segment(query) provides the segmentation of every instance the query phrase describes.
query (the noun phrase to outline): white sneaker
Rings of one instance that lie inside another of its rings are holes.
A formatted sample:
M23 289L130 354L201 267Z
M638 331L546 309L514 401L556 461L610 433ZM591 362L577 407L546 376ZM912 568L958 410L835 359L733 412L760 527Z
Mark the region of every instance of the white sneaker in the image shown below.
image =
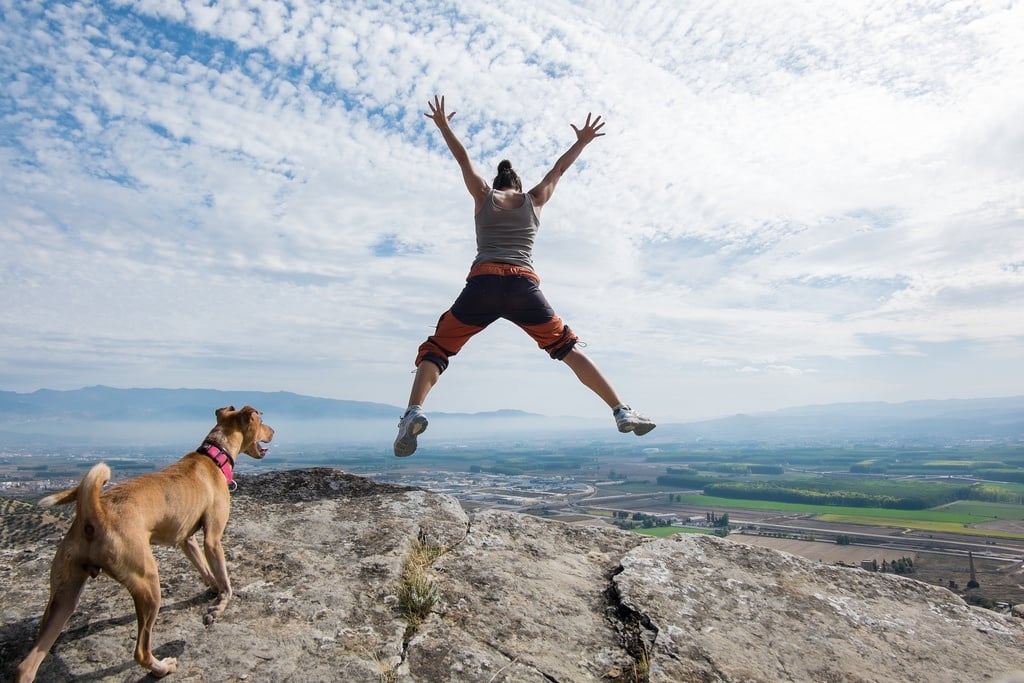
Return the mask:
M619 431L624 433L633 432L636 436L641 436L649 432L655 428L656 424L646 417L638 413L627 405L620 405L613 412L617 425Z
M428 421L420 406L410 406L400 420L398 427L398 436L394 443L394 455L398 457L406 457L411 455L417 450L417 436L426 430Z

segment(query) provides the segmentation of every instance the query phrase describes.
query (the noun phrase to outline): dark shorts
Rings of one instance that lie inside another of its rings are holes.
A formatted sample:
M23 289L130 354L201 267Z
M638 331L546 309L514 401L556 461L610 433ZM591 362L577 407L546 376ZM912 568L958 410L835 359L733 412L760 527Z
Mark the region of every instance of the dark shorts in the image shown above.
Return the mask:
M539 279L533 272L521 267L502 264L483 264L469 273L465 287L450 309L440 316L435 332L420 346L416 361L417 366L424 360L432 362L443 371L447 368L450 357L456 355L470 338L498 319L503 318L519 326L533 338L541 349L545 351L554 359L561 361L572 349L579 340L567 325L556 315L540 289Z

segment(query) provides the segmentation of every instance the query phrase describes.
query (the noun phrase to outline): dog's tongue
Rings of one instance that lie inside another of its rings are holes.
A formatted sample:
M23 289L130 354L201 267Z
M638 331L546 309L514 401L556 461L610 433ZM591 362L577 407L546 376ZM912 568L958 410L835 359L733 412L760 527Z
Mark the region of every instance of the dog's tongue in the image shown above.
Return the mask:
M257 443L258 449L261 454L261 455L265 455L269 452L269 447L258 443L258 445Z

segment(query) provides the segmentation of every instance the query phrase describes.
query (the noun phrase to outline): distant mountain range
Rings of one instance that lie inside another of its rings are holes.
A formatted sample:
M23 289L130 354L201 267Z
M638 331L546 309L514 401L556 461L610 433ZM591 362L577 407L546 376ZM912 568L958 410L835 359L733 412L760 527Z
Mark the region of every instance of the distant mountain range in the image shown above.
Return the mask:
M227 405L252 405L269 414L311 419L350 417L368 418L391 417L402 411L394 406L376 403L319 398L286 392L234 392L203 389L120 389L102 386L95 386L70 391L40 390L30 393L0 392L0 420L23 418L34 419L130 420L209 419L216 408Z
M926 400L897 403L873 402L841 403L795 407L767 413L735 416L683 425L701 438L728 441L835 443L842 442L896 442L940 444L994 441L1024 441L1024 396L1002 398Z
M253 405L261 409L269 423L294 435L293 440L307 442L388 441L403 409L397 406L368 402L320 398L285 392L224 391L204 389L121 389L97 386L70 391L40 390L30 393L0 392L0 446L18 446L27 443L66 442L72 438L87 441L176 441L185 432L190 443L204 434L194 434L213 424L213 411L222 405ZM643 444L708 441L731 443L802 444L874 442L964 443L974 441L1024 441L1024 396L1002 398L914 401L902 403L866 402L803 406L769 412L686 423L662 424L643 440ZM514 432L518 441L561 435L569 439L611 440L624 437L611 429L610 419L550 417L510 409L475 414L431 413L432 424L444 427L445 440L503 438Z
M252 405L263 411L266 420L283 436L290 436L292 443L310 443L390 442L404 407L370 402L319 398L287 392L226 391L210 389L118 388L94 386L70 391L43 389L29 393L0 391L0 447L41 447L49 445L134 444L151 445L192 441L203 436L214 423L214 412L218 407ZM478 437L520 431L537 434L551 432L565 425L561 420L515 410L501 410L481 413L431 413L431 424L459 422L460 427L451 431L452 438Z

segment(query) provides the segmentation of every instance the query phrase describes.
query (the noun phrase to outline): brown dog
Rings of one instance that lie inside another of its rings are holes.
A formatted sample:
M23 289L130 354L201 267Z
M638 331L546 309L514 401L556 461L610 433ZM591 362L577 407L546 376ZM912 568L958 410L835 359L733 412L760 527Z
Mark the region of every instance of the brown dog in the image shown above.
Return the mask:
M160 472L144 475L102 491L110 476L110 468L102 462L92 467L77 487L44 498L39 504L45 507L76 502L76 516L69 530L59 544L50 571L50 599L43 616L37 641L17 669L17 683L33 681L39 666L73 612L87 578L97 576L102 570L126 587L135 602L138 624L135 660L159 678L176 670L175 658L155 659L150 642L160 603L160 585L151 543L180 547L218 598L203 620L208 624L221 616L232 594L221 541L230 513L229 486L235 459L241 452L260 460L268 450L260 444L272 441L274 430L261 422L261 412L247 405L240 411L231 406L216 410L217 423L200 448ZM194 536L202 528L205 544L201 553Z

